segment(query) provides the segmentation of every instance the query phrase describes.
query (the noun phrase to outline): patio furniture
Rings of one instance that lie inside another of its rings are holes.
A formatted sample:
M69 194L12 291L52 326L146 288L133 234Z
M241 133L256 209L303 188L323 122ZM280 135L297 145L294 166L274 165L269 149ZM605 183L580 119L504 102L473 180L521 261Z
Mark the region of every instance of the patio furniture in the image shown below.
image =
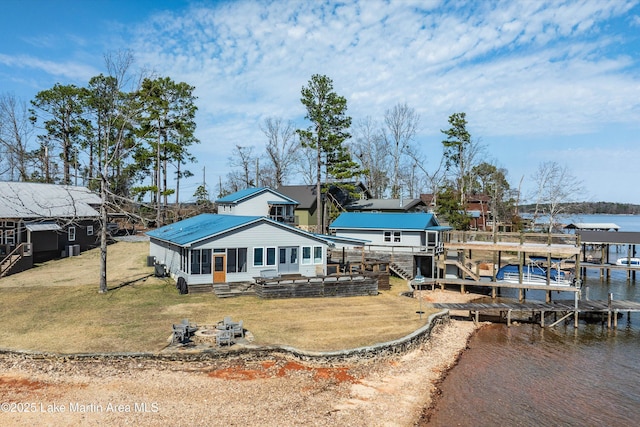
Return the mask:
M218 329L216 332L216 343L219 347L223 345L231 346L233 344L233 340L232 336L233 334L232 330L224 330Z
M233 337L239 336L244 337L243 321L241 320L238 322L234 322L230 316L226 316L223 320L216 325L216 329L221 330L226 330L231 331Z
M198 329L197 325L195 324L191 324L188 319L183 319L181 324L185 326L186 334L187 338L188 338L194 335L194 334Z
M173 324L172 327L173 332L172 339L172 344L179 343L183 343L187 341L188 340L187 333L187 329L185 325L183 324Z
M232 325L232 330L234 337L237 336L244 337L243 321L241 319L238 323L234 322Z

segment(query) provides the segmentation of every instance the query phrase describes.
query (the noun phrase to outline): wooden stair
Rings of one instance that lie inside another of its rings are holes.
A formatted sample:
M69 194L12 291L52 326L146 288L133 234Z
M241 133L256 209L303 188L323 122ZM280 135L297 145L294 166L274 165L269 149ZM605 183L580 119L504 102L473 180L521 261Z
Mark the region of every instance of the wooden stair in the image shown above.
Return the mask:
M476 281L477 281L481 280L479 276L457 260L453 260L449 259L444 261L446 265L455 265L462 273L462 279L464 279L465 275Z
M0 278L7 276L11 271L13 267L23 256L14 254L8 256L4 258L0 264Z
M389 265L389 269L400 277L406 280L412 280L413 278L411 274L404 269L406 268L401 267L401 266L394 262L390 262Z
M192 285L188 285L188 294L205 293L210 293L214 291L213 286L210 284L196 284Z
M218 298L225 298L236 297L244 295L255 295L254 283L231 283L213 284L213 291Z

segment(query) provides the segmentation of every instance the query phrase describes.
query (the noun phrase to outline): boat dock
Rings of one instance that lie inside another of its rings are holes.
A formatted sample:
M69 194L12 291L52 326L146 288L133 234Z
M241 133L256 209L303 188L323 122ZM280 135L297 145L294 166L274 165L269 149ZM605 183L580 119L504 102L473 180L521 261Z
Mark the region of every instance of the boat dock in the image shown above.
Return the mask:
M611 279L611 271L625 271L627 275L627 280L636 280L636 273L640 271L640 266L633 266L619 265L607 263L582 262L581 265L582 273L581 271L582 277L587 277L587 269L594 269L599 270L600 280L602 281Z
M540 322L541 327L552 327L573 316L576 329L580 316L607 318L607 326L616 328L619 314L623 313L640 312L640 301L614 301L611 293L607 301L588 300L588 287L582 300L582 278L586 276L588 269L599 269L601 278L608 277L613 270L626 271L629 278L635 280L635 275L640 267L629 265L618 265L605 258L610 244L628 244L630 256L636 256L635 243L640 244L640 233L579 232L575 234L546 235L525 233L517 235L510 233L454 232L449 233L438 263L438 276L411 283L413 289L417 290L454 285L459 286L463 294L467 286L491 288L491 298L495 300L500 288L519 289L518 302L507 302L432 304L436 308L469 311L471 317L478 321L480 314L497 314L510 325L512 313L531 313L531 320ZM526 258L532 256L546 258L549 266L554 258L560 258L575 274L574 281L561 284L555 283L547 272L546 283L525 282L523 273ZM512 281L496 280L496 269L504 266L504 257L519 266L519 280ZM496 266L488 277L473 269L473 257L479 253L482 258L490 260L489 264ZM585 257L587 246L602 248L602 263L590 262ZM546 291L546 301L525 301L526 290ZM553 291L573 293L573 299L552 301L551 296ZM554 316L550 324L546 318ZM458 274L448 274L453 270Z
M537 301L521 302L496 302L482 303L478 302L462 303L435 303L431 304L434 308L467 311L477 324L480 314L488 315L498 313L501 319L506 319L506 323L510 327L513 313L531 313L531 320L539 320L541 327L553 327L573 315L576 328L580 314L606 316L608 328L617 328L618 314L623 313L640 312L640 303L633 301L614 301L610 293L608 301L584 300L560 300L546 303ZM551 313L554 317L553 322L546 326L546 318Z

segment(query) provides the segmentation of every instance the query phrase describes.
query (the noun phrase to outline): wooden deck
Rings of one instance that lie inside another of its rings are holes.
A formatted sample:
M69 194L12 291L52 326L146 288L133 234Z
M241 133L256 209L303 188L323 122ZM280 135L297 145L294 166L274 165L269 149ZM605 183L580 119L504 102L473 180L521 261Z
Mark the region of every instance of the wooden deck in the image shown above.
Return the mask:
M613 328L617 327L617 321L618 313L640 312L640 302L622 300L618 301L614 300L603 301L597 300L559 300L552 302L531 301L527 302L494 302L480 303L476 302L464 303L432 303L431 307L443 309L466 311L474 314L477 322L480 313L489 314L497 312L501 314L506 313L507 324L510 325L511 315L514 312L520 313L531 312L534 316L539 315L541 326L545 327L545 314L550 313L561 313L565 316L548 326L554 326L561 321L574 315L576 327L579 314L607 314L607 324L609 328L613 319Z
M417 289L422 289L425 287L431 287L432 291L437 286L444 290L444 286L453 285L459 286L463 294L466 286L485 287L491 288L495 290L498 288L507 288L525 290L557 291L562 292L572 292L576 293L581 291L581 288L575 286L547 285L520 284L497 281L481 280L478 281L465 279L445 278L425 278L423 282L419 283L413 282L413 286Z

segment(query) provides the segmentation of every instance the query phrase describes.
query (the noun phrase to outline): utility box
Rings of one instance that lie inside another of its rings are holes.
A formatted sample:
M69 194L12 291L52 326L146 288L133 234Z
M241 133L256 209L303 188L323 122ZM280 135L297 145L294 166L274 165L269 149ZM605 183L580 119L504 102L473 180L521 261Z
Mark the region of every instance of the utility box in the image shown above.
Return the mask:
M147 259L147 267L153 267L155 264L155 256L148 256Z

